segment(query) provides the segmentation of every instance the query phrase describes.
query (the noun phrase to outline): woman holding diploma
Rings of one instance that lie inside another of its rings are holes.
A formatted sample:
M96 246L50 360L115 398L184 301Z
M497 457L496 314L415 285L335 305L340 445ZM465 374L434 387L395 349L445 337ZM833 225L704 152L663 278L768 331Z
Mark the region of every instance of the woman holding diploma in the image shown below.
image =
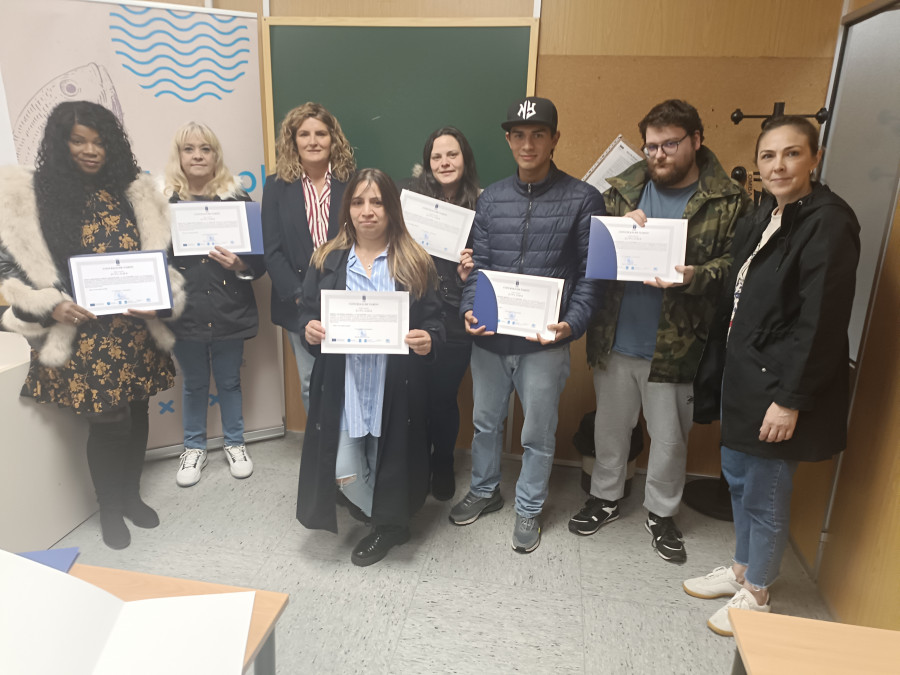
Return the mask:
M305 527L337 531L335 507L338 491L358 519L371 520L374 529L352 550L351 561L363 567L380 561L394 545L409 541L409 518L422 505L428 490L428 454L426 442L426 361L433 360L437 344L444 339L433 264L427 253L409 236L404 223L397 190L390 178L377 169L365 169L350 179L340 211L340 234L316 251L304 283L301 322L304 326L304 343L316 357L311 380L312 398L300 466L297 518ZM409 327L405 340L411 352L406 355L366 354L321 354L320 345L328 337L320 311L321 290L380 291L404 290L410 292Z
M183 406L184 448L176 478L178 486L187 487L197 483L207 462L206 437L210 369L215 377L224 438L224 453L234 478L246 478L252 474L253 466L244 442L240 369L243 358L244 340L255 336L258 328L258 316L251 281L264 273L264 263L260 255L237 255L220 246L216 246L205 256L179 256L174 261L186 280L187 310L172 326L177 339L174 350L183 378ZM166 191L172 203L183 201L251 201L249 196L225 165L221 144L213 131L206 125L190 121L176 132L166 172Z
M132 311L98 317L73 301L68 258L84 254L167 249L171 238L167 203L150 177L140 172L125 134L115 116L100 105L83 101L60 103L49 116L33 173L22 167L7 167L0 172L0 192L5 206L0 213L0 292L11 306L2 316L3 329L24 334L32 346L31 366L20 395L70 408L88 421L87 458L100 509L100 521L104 543L117 550L130 545L130 534L123 518L140 527L151 528L159 524L157 513L140 499L139 488L148 435L148 398L174 385L174 367L169 354L175 339L154 311ZM169 268L175 315L183 308L182 276Z
M473 266L471 248L461 250L459 264L432 255L437 272L440 298L442 303L441 312L447 339L427 378L429 447L431 451L431 492L436 499L443 501L451 499L455 493L454 454L460 419L457 399L459 387L468 367L472 348L472 339L466 332L459 315L459 310L462 288ZM480 191L474 154L465 136L456 127L448 126L434 131L426 141L423 152L422 172L408 185L412 191L469 209L474 210Z
M739 222L733 246L734 263L713 323L695 383L694 419L705 423L721 417L722 469L730 488L737 541L732 565L684 582L684 591L697 598L733 597L709 619L708 626L719 635L733 635L728 613L730 607L770 612L769 587L777 577L788 538L792 482L799 461L823 461L846 448L849 401L849 354L847 334L860 247L859 224L851 208L829 189L811 178L821 159L816 128L805 118L786 116L768 119L757 142L756 160L766 194L757 210Z
M302 325L299 320L303 283L313 252L320 246L337 235L340 228L338 213L345 187L355 168L352 149L335 117L320 104L308 102L289 111L283 120L277 142L276 174L267 177L262 198L262 220L266 267L272 281L271 310L272 322L287 330L297 365L304 408L309 412L309 383L314 357L307 352L301 341Z

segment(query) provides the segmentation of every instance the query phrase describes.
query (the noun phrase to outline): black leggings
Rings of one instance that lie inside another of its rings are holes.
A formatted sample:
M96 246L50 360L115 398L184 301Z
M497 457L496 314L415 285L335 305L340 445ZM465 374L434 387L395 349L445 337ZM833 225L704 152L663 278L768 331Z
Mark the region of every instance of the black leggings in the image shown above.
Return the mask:
M108 412L89 416L89 433L87 441L87 458L100 509L121 510L126 502L138 497L141 474L146 450L149 427L148 400L131 401L125 406Z

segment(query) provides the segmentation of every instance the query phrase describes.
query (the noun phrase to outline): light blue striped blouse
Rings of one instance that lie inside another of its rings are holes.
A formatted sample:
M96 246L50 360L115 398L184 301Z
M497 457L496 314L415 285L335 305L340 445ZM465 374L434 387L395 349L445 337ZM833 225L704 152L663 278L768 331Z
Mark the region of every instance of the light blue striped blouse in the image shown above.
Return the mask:
M386 369L388 356L384 354L347 354L345 370L345 393L341 424L341 430L347 431L350 437L359 438L370 434L375 437L380 437L381 431ZM390 274L387 261L387 250L378 255L373 262L372 277L368 278L353 246L348 256L346 290L353 291L395 291L395 286Z

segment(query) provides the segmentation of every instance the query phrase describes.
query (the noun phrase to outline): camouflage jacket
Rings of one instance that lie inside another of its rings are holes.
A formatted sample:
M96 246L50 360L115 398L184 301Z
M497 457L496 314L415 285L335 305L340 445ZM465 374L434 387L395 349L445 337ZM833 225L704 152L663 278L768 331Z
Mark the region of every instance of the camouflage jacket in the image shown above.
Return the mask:
M700 172L698 189L688 202L683 216L689 220L685 264L694 266L694 277L689 285L664 290L656 343L649 378L651 382L687 383L693 380L707 337L709 324L722 286L732 265L731 246L738 217L743 214L750 202L745 190L728 176L713 153L702 145L696 156ZM626 282L601 282L600 301L587 332L587 357L590 365L604 369L614 342L619 310ZM607 182L612 186L603 194L608 214L619 216L636 209L648 177L646 161L641 161Z

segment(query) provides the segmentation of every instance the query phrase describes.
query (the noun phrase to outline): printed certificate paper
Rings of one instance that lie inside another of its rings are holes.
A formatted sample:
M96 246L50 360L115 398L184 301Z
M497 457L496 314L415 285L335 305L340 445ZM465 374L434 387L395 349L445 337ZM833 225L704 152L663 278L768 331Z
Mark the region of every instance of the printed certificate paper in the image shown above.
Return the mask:
M676 265L684 265L686 245L687 220L649 218L644 228L628 217L592 216L586 273L587 278L627 281L648 281L659 277L662 281L681 283L684 275L674 270Z
M460 261L460 251L466 247L475 212L471 210L409 191L404 189L401 193L401 204L404 218L410 235L431 255L456 262Z
M547 329L548 325L558 323L562 292L564 284L564 279L507 273L495 271L478 270L473 312L480 325L485 325L488 331L523 337L534 337L539 333L547 340L555 340L555 334Z
M245 202L181 202L170 205L172 217L172 234L173 252L175 256L194 255L203 255L217 245L237 254L248 254L252 252L252 243Z
M98 316L123 313L128 309L153 310L172 309L172 298L165 251L134 251L128 252L72 256L69 263L73 291L76 303Z
M409 349L404 339L409 331L409 295L407 291L383 292L321 290L321 321L325 330L325 339L321 345L321 353L409 354Z
M621 133L610 145L582 179L595 187L603 194L610 186L606 179L620 174L634 164L645 158L636 152L623 140Z

